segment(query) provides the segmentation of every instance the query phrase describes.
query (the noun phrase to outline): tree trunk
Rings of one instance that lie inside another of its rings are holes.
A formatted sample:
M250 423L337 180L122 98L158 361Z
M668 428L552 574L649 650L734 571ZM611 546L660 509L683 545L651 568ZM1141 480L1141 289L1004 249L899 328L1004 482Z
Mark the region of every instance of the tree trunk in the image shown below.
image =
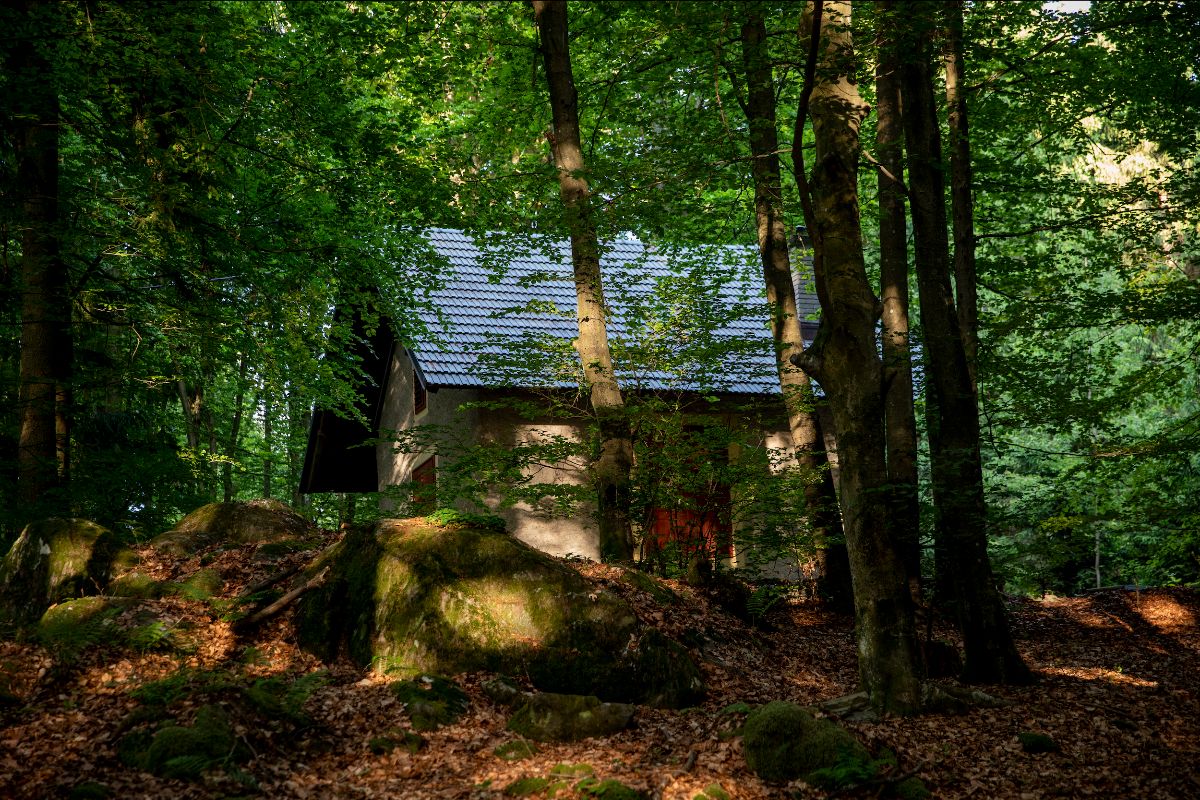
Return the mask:
M245 385L248 367L248 355L239 353L239 362L234 414L231 423L228 441L225 454L225 459L222 465L222 485L224 502L229 502L233 500L235 489L233 482L233 465L239 448L242 424L245 408Z
M51 66L27 38L17 43L6 60L6 72L15 80L12 136L16 161L16 193L20 198L23 229L21 240L22 253L16 274L21 306L19 381L20 432L18 442L18 501L29 517L67 513L65 490L69 464L70 421L69 394L72 361L71 312L67 268L61 257L58 235L59 103L48 74ZM28 5L25 13L35 13L34 3Z
M590 191L584 175L585 167L580 140L578 117L578 99L572 73L567 30L567 5L565 0L532 0L539 31L553 118L553 133L550 139L571 245L576 292L579 336L576 342L590 392L590 400L600 428L600 452L592 469L598 492L598 512L601 556L611 560L628 560L632 555L633 544L629 514L631 470L633 459L631 433L621 393L614 374L608 342L597 233L591 216Z
M917 462L918 444L913 395L913 384L909 338L909 311L907 237L904 190L900 180L903 173L903 130L900 104L899 63L895 42L888 37L894 15L894 0L881 0L877 5L880 23L879 53L876 70L876 107L877 121L876 150L879 163L879 215L882 345L884 369L885 422L890 503L889 523L904 562L914 600L921 599L921 558Z
M263 465L263 475L262 496L266 499L272 498L274 439L274 432L272 416L273 408L269 391L265 386L261 399L263 411L263 446L264 450Z
M297 388L293 386L287 389L286 399L288 424L286 450L288 475L288 485L291 489L291 506L298 510L305 506L307 497L300 491L300 477L303 466L303 459L312 419L310 408L306 405Z
M857 171L860 152L859 128L868 111L855 86L849 1L826 3L821 14L813 13L813 34L825 42L811 96L811 113L816 143L816 161L812 178L814 212L826 298L820 330L812 347L795 360L826 389L838 434L842 508L855 602L860 677L874 707L885 714L918 712L921 700L920 664L911 598L902 561L887 528L887 472L883 414L883 367L876 348L877 301L866 277L857 193Z
M957 314L972 387L977 392L978 320L973 212L972 174L963 54L963 0L951 0L945 7L948 17L945 56L945 76L951 155L951 186L955 288Z
M920 308L931 417L929 421L932 473L938 543L949 565L949 578L953 610L964 639L965 656L964 679L982 682L1027 682L1031 675L1016 650L988 559L986 506L983 492L977 409L951 287L941 146L934 96L931 52L927 36L921 37L913 49L917 55L902 68L902 88Z
M836 499L824 454L824 444L813 407L814 397L809 376L790 360L804 350L804 344L788 247L789 231L784 219L777 131L774 85L766 38L765 20L759 15L751 15L741 30L747 90L746 106L755 193L754 198L757 235L769 305L772 310L772 335L776 353L779 381L785 404L797 464L812 477L806 488L806 510L815 541L821 544L841 534Z

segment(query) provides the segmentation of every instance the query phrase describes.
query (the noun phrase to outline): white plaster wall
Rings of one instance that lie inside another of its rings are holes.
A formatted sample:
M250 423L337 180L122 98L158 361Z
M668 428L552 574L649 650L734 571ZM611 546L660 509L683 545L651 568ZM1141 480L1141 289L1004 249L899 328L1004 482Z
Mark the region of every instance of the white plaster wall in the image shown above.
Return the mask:
M522 502L497 511L517 538L536 548L557 556L575 555L597 561L600 557L598 529L594 514L594 505L587 504L568 517L555 514L548 504L541 507ZM509 446L549 440L555 437L563 437L574 442L582 442L584 423L548 417L529 419L511 410L498 410L481 416L478 430L481 441ZM536 464L525 467L523 471L533 482L587 487L589 480L583 463L560 463L553 465Z
M389 431L411 430L416 426L436 426L439 438L445 445L438 461L439 472L452 463L453 452L476 443L496 443L509 446L555 436L564 436L576 441L581 441L582 424L552 418L526 419L509 410L481 410L461 406L486 397L504 396L494 390L443 387L427 392L427 410L414 414L413 391L413 366L406 352L398 346L393 357L385 402L380 420L381 437L386 437ZM574 555L599 560L598 531L591 509L583 509L568 517L556 516L547 509L522 503L506 508L500 508L500 497L496 494L489 503L490 510L505 519L509 531L517 538L536 548L557 556ZM400 452L390 442L381 441L376 450L380 491L409 482L413 469L433 453L432 449L415 452ZM582 465L561 465L531 465L524 472L536 482L585 486L587 477ZM383 511L396 511L396 504L386 496L380 501ZM464 511L479 511L469 504L457 503Z

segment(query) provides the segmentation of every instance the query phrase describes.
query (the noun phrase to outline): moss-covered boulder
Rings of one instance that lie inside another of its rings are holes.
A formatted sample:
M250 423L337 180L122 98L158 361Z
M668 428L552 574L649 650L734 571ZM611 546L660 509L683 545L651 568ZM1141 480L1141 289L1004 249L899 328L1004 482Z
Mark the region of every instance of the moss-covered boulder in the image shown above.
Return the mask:
M601 699L676 707L695 703L704 693L698 669L682 646L642 627L630 607L614 594L597 588L564 564L499 531L482 527L454 524L443 526L424 519L381 521L370 529L354 530L313 564L298 581L325 574L324 583L299 600L297 614L298 638L303 646L329 660L343 650L359 663L406 676L424 672L446 674L482 670L527 675L536 687L555 692L598 695Z
M303 538L315 532L312 524L280 501L271 499L259 499L208 504L190 513L172 529L155 538L151 543L162 552L179 557L189 556L217 543L227 543L233 545L252 545Z
M0 564L0 619L19 625L35 623L50 606L68 599L100 594L104 591L118 562L129 559L114 533L99 525L83 519L53 518L29 524L23 531Z
M508 729L526 738L541 741L573 741L612 734L627 728L632 719L634 706L622 703L605 703L594 696L572 695L536 692L526 695L525 702L519 706L508 722Z
M129 602L125 599L91 596L66 601L50 607L38 622L36 628L38 640L61 658L72 660L86 650L96 646L123 642L123 634L113 620Z
M742 749L748 765L763 781L786 782L799 778L825 784L831 775L856 773L871 761L868 751L850 732L828 720L816 718L795 703L774 701L749 713L743 729Z

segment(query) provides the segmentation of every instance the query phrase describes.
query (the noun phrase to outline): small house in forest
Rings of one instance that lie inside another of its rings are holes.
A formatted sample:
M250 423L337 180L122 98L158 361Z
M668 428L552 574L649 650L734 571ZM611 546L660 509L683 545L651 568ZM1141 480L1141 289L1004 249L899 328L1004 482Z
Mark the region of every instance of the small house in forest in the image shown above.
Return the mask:
M577 334L575 289L569 243L534 234L476 237L457 230L433 229L425 233L441 281L419 318L424 330L409 341L398 341L387 324L360 338L362 366L370 379L362 389L358 405L370 427L327 410L315 410L302 475L301 492L381 492L386 507L406 516L446 505L475 511L485 507L504 517L512 534L547 553L598 558L597 528L590 512L588 470L593 427L587 396L580 391L583 372L571 342ZM657 248L630 238L603 243L601 256L609 338L619 382L631 411L640 460L634 524L646 544L706 547L715 556L737 559L734 532L751 523L735 509L779 502L730 478L732 465L756 464L760 471L778 470L778 456L791 446L778 382L757 249L734 247ZM798 281L798 296L806 337L816 331L817 298ZM686 452L676 447L683 439L694 445Z

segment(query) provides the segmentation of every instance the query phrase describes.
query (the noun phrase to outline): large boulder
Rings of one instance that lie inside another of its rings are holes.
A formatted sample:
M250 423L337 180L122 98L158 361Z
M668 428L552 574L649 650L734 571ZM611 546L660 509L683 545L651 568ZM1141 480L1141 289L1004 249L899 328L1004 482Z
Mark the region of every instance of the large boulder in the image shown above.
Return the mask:
M800 778L813 783L826 771L839 771L847 774L858 773L866 768L870 760L869 752L849 731L826 719L819 719L793 702L775 701L754 710L748 716L743 729L742 750L750 769L767 782L786 782Z
M53 518L32 523L25 528L0 564L0 619L22 626L36 622L50 606L68 599L98 594L104 591L113 573L130 564L134 558L131 552L122 547L115 534L98 524L82 519Z
M311 523L280 501L271 499L209 503L190 513L171 530L157 536L150 544L166 554L182 557L190 556L214 544L225 543L236 545L260 544L298 538L311 534L314 529Z
M440 525L425 519L381 520L371 528L354 530L313 564L298 581L307 582L324 573L324 582L298 601L297 628L301 645L328 659L344 650L356 662L400 675L488 670L528 676L534 685L546 691L597 696L605 700L677 707L692 704L704 694L699 671L684 648L653 630L643 628L630 607L616 595L596 587L561 562L501 532L471 525Z

